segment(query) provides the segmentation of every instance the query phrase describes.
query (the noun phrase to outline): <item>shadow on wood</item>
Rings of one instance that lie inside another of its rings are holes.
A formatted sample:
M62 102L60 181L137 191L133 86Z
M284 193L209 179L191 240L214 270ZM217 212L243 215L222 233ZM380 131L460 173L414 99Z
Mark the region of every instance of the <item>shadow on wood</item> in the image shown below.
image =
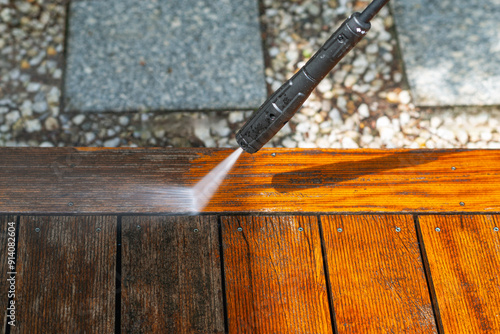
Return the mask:
M306 189L322 187L335 187L344 182L354 180L359 180L361 186L366 182L372 180L362 177L377 174L381 174L387 171L397 175L405 174L404 169L430 163L439 160L440 157L458 152L449 150L445 151L414 150L409 152L400 152L380 157L358 161L351 161L339 162L306 168L284 173L275 174L272 181L275 190L281 193L285 193L295 191L300 191ZM411 175L415 176L415 171L411 171ZM354 186L351 182L349 185Z

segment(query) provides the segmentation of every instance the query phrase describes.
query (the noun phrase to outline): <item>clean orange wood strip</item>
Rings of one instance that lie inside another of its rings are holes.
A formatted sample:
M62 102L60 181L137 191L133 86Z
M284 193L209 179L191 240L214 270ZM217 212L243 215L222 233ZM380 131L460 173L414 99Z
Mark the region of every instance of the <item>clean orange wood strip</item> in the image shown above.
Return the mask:
M15 272L14 268L11 267L12 263L8 263L10 254L9 249L9 243L12 247L15 242L15 237L16 217L12 216L0 216L0 319L0 329L6 329L7 323L15 319L16 314L15 307L13 311L7 310L7 306L13 308L10 304L8 298L8 294L12 292L10 282L16 283L12 278L15 278L15 274L8 274L8 272ZM15 294L15 283L13 289ZM5 314L10 317L6 319ZM11 246L10 251L13 250ZM12 254L15 255L14 250Z
M10 333L114 333L115 319L116 227L116 217L82 217L34 217L24 216L20 219L17 268L17 291L16 299L18 322Z
M495 227L500 227L500 216L488 215L456 215L452 216L419 216L419 224L425 248L426 255L443 327L445 333L500 333L500 232L496 231Z
M224 261L229 333L333 333L329 310L318 226L316 217L270 216L233 216L222 217Z
M431 303L412 216L407 215L361 216L354 215L347 216L320 216L323 229L331 290L337 328L339 333L436 333L436 327Z
M167 217L122 217L122 333L224 333L224 324L218 226L216 216Z
M500 212L500 150L380 150L264 149L255 154L243 154L204 211L208 213L235 212L326 212ZM179 187L191 187L233 151L226 149L100 149L85 150L70 148L0 148L0 213L178 213L187 213L189 209L181 207L175 200Z

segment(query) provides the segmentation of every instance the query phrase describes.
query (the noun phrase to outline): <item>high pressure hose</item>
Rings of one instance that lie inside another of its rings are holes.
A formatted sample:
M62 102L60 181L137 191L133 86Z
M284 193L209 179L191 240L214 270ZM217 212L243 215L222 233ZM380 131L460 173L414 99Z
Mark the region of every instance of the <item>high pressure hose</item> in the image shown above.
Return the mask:
M236 140L242 149L249 153L254 153L261 149L290 119L300 108L314 89L333 68L366 34L371 26L370 21L389 0L373 0L362 13L355 13L346 20L304 66L290 79L270 96L251 117L239 131L236 136Z

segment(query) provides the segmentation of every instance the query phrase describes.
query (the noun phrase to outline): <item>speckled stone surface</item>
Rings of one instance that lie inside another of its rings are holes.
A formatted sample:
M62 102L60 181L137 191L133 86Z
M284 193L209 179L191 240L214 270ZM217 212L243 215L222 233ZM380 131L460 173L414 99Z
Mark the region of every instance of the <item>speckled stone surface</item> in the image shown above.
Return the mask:
M121 0L117 1L72 1L70 7L66 75L64 89L65 110L70 111L86 111L90 112L109 111L230 109L256 109L266 98L262 44L258 16L258 5L256 0L185 0L179 1Z
M496 0L393 0L392 3L397 30L407 75L416 104L422 106L471 105L500 105L500 14L500 2Z

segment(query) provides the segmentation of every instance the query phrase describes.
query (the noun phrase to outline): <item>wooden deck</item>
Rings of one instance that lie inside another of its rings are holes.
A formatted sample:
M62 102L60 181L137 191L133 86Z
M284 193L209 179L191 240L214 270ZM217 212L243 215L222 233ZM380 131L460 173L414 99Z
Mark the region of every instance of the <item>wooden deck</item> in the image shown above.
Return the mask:
M15 327L7 326L8 317L2 317L2 328L8 333L438 333L500 333L500 150L447 150L439 151L377 150L302 150L266 149L252 156L244 153L204 211L194 216L162 200L164 185L191 186L231 152L227 150L133 149L0 149L0 297L2 311L15 300ZM9 268L8 257L12 233L15 239L14 268ZM8 298L10 276L15 276L15 299Z

